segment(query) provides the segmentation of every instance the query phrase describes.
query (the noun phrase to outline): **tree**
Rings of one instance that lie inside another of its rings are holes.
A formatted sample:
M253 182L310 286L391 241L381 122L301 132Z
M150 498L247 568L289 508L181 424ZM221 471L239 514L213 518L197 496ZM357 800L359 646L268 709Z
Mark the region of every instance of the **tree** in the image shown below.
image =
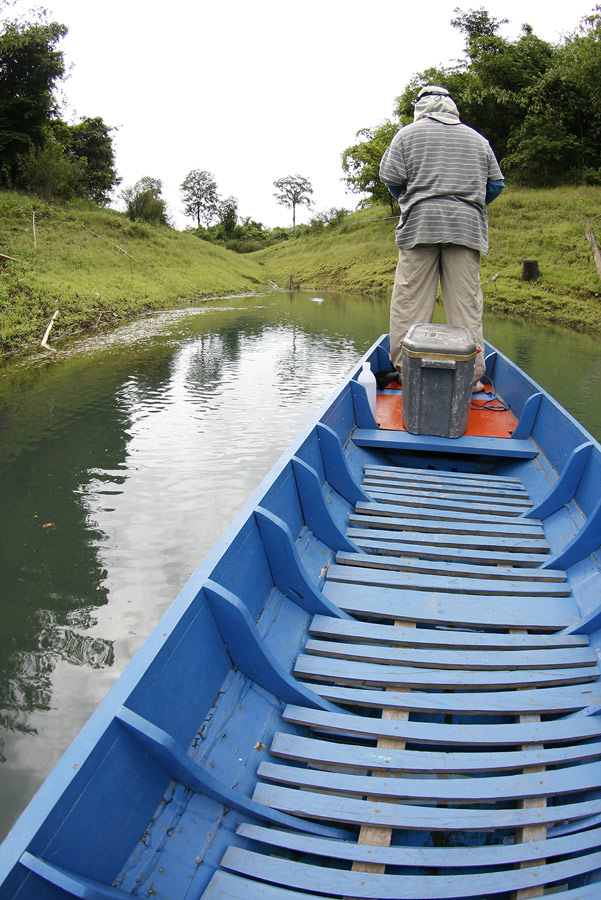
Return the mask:
M219 198L217 190L217 185L211 174L205 170L196 169L189 172L180 187L184 204L184 210L186 215L196 220L199 229L202 221L208 226L217 215L219 210Z
M295 227L296 221L296 207L303 204L309 208L312 204L311 196L313 192L313 187L308 179L297 174L293 176L287 176L279 179L273 183L277 190L274 196L278 203L292 209L293 215L293 227Z
M127 216L133 221L144 221L156 224L169 224L165 201L162 195L162 181L147 176L142 178L132 187L124 188L121 197L125 200Z
M19 169L18 180L19 186L41 197L47 201L54 200L67 201L82 195L87 172L85 160L76 157L70 158L58 141L50 139L44 146L30 149L28 154L24 154L19 157Z
M108 203L113 190L123 180L116 175L115 158L111 135L113 128L106 126L101 117L94 118L82 118L78 124L69 127L69 140L67 151L69 156L85 161L85 171L83 179L81 194L85 199L104 205Z
M68 30L65 25L42 22L34 23L6 22L0 39L0 183L12 185L17 177L20 156L42 146L46 139L46 124L56 113L56 103L53 94L56 83L64 76L64 54L55 47Z
M395 213L394 200L379 177L379 168L382 155L391 142L399 127L399 123L387 120L382 124L374 128L363 128L355 136L363 139L345 150L342 155L342 168L345 174L344 180L351 192L368 194L372 202L390 202L391 213Z
M226 238L231 237L237 224L238 214L238 203L235 197L230 196L224 200L219 204L218 213L219 222L223 229L224 234Z

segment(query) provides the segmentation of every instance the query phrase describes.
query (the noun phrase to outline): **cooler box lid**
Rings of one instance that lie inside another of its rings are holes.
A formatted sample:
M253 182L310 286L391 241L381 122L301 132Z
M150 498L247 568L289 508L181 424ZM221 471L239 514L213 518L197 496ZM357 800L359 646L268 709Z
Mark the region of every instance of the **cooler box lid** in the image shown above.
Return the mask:
M409 356L451 358L457 360L466 360L473 359L476 355L478 348L471 331L463 326L453 326L444 324L420 323L410 327L402 342L403 352Z

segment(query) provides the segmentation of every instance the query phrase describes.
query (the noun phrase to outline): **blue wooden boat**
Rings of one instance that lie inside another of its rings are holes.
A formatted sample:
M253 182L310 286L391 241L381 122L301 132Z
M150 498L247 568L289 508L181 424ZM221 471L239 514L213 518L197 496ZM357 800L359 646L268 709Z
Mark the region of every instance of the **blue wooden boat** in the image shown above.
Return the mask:
M403 395L389 387L379 393L375 422L356 368L281 459L186 586L58 764L4 842L0 855L0 898L179 898L294 900L305 898L522 898L551 895L556 900L590 900L601 897L601 690L599 679L601 608L601 447L554 400L499 352L488 347L487 374L509 411L485 399L462 437L412 435L392 424ZM390 367L385 335L365 354L375 370Z

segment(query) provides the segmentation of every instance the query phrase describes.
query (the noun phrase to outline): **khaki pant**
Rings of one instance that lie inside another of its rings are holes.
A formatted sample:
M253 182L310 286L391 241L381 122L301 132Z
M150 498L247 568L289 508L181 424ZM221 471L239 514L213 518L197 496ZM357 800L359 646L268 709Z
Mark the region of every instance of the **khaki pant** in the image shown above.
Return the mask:
M432 322L439 278L442 298L448 324L467 327L473 334L477 345L483 349L484 345L482 325L483 297L479 277L479 252L470 248L453 244L431 244L400 251L391 300L390 320L391 360L394 367L401 373L402 352L400 344L410 326L414 324ZM474 382L478 381L485 371L484 354L480 352L476 356Z

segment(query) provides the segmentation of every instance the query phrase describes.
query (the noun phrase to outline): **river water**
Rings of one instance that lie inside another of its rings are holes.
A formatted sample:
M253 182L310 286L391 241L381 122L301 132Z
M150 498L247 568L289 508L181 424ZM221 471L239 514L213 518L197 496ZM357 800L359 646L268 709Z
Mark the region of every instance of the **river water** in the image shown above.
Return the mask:
M359 357L388 326L388 300L355 295L278 292L262 296L226 298L140 320L97 338L78 341L64 352L0 369L0 493L2 508L0 588L0 839L191 574L276 459ZM487 314L484 335L536 379L601 439L601 349L595 338Z

